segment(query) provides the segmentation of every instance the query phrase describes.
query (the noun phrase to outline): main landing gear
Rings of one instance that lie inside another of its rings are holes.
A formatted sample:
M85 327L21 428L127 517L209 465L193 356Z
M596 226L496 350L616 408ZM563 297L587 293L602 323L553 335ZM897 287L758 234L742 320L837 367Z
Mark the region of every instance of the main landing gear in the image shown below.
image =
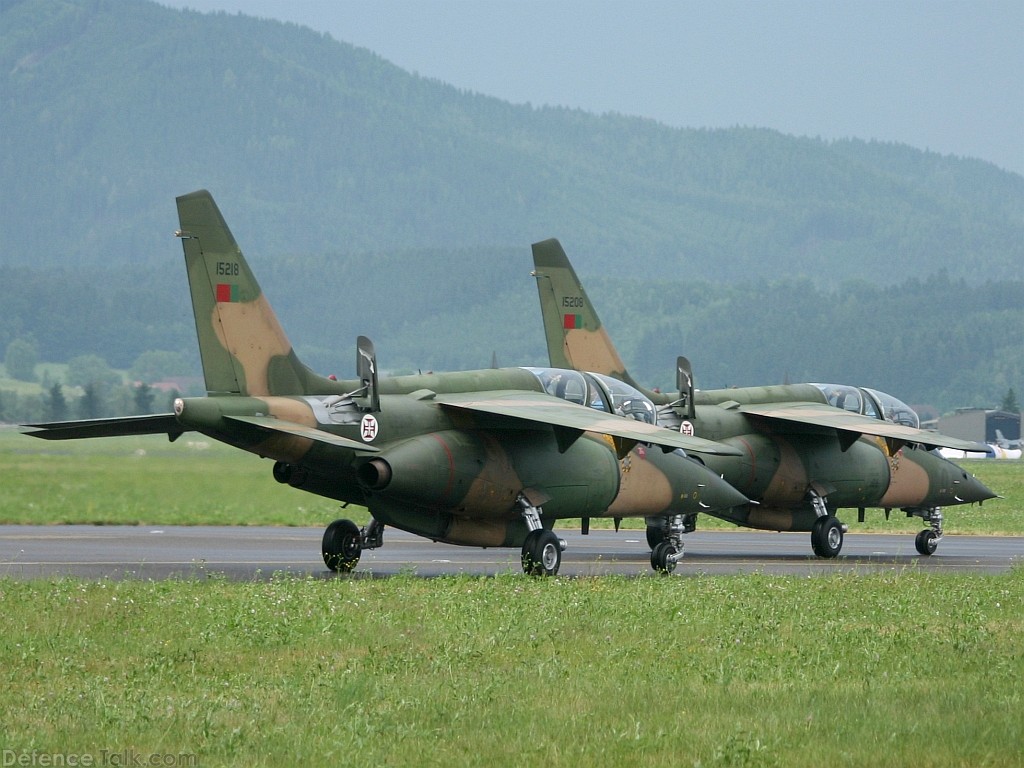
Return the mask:
M351 520L343 519L335 520L325 530L322 541L322 556L327 567L334 572L349 573L357 566L363 550L378 548L383 545L384 525L372 517L370 523L361 529ZM543 527L540 517L540 508L531 504L522 494L517 500L529 530L522 547L522 566L525 574L536 576L552 576L557 574L561 563L561 554L567 544L550 530Z
M812 489L809 493L811 503L817 514L817 518L812 526L811 535L812 550L819 557L831 559L837 557L841 550L847 526L842 523L833 515L829 511L823 497Z
M837 518L831 515L817 518L813 525L811 533L811 542L814 553L818 556L824 558L835 558L841 550L846 526L841 523Z
M540 508L532 504L524 495L520 494L517 501L529 531L522 547L521 560L524 573L534 576L552 576L557 574L561 561L561 554L566 547L566 542L558 537L550 530L543 528L540 518Z
M370 523L361 529L351 520L343 519L335 520L326 528L322 541L322 553L325 564L333 572L350 573L358 563L363 549L372 549L382 547L384 525L372 517Z
M651 566L656 572L668 574L674 571L677 563L683 556L684 544L682 538L684 534L694 531L696 527L696 516L676 514L657 519L657 523L652 523L653 518L649 518L646 533L647 541L652 550L651 555Z
M943 516L940 507L933 508L908 508L904 510L908 517L921 517L924 522L930 526L919 532L915 539L915 547L922 556L930 556L936 551L938 543L943 537Z

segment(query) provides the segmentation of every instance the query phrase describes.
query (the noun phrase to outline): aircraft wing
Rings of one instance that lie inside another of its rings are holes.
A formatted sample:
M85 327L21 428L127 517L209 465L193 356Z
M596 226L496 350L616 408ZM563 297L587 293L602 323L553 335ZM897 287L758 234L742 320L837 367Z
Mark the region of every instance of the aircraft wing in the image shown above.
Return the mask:
M298 423L270 417L246 416L224 416L229 420L249 424L267 432L280 433L307 438L319 442L366 453L372 453L379 452L379 448L331 433L324 430Z
M902 443L916 443L931 447L944 447L967 451L985 450L985 445L870 417L819 403L773 403L742 405L738 407L742 413L763 418L835 429L848 435L850 443L860 435L871 435Z
M668 450L677 448L698 453L729 455L741 455L740 451L724 444L696 437L683 435L672 430L575 404L540 392L495 391L435 396L436 401L446 408L479 412L506 419L549 425L571 436L570 442L584 432L597 433L620 439L616 446L621 455L636 443L654 443ZM621 440L630 443L624 449Z
M190 429L183 426L171 413L144 416L122 417L23 425L24 434L45 439L53 440L152 434L167 434L172 441ZM372 453L379 452L378 448L302 424L268 417L224 416L228 420L249 424L265 432L281 433L303 437L320 442L363 452Z
M23 433L35 437L52 440L155 434L167 434L172 441L188 430L179 423L173 413L159 414L44 423L23 425Z

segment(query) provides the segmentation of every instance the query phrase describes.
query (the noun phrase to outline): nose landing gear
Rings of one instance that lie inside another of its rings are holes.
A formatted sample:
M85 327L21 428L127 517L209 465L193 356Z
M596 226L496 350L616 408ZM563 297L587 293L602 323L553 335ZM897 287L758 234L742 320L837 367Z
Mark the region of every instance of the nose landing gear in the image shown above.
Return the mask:
M936 550L939 542L943 537L943 516L940 507L933 508L909 508L905 510L908 517L918 516L931 527L926 528L918 533L915 539L915 547L922 556L931 556Z
M677 514L666 516L662 521L661 525L647 525L647 542L652 546L651 565L656 572L668 574L674 570L678 561L682 559L684 548L683 535L696 529L695 515L686 515Z

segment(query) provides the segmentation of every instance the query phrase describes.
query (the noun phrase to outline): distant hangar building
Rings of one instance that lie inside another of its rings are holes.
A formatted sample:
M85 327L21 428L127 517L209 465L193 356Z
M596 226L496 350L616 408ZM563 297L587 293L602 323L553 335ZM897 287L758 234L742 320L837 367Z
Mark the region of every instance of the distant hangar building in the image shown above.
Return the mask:
M938 421L937 428L940 433L967 440L992 444L1004 442L1014 445L1018 445L1021 437L1021 413L971 408L958 409L954 414L941 417Z

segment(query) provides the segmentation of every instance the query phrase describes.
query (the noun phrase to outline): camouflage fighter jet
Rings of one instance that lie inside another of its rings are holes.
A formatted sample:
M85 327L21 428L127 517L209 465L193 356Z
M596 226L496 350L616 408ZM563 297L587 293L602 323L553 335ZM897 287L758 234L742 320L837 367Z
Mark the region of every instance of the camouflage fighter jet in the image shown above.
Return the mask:
M209 192L198 191L176 199L207 396L176 399L171 414L27 425L28 434L48 440L138 434L167 434L171 440L191 430L274 461L273 476L280 482L323 496L368 507L373 520L361 529L349 520L336 520L324 531L323 560L334 571L351 571L365 548L381 547L386 524L438 541L481 547L521 547L524 571L536 575L556 574L565 544L551 529L555 519L664 513L674 517L741 505L747 499L724 480L681 452L740 453L735 449L614 414L614 403L643 400L651 414L655 408L641 393L613 379L568 370L511 368L380 378L372 342L361 336L357 343L357 379L342 382L317 375L300 362Z
M929 526L917 534L915 544L920 555L932 555L943 535L941 506L977 503L997 496L976 478L930 449L941 447L976 451L976 444L921 429L915 412L893 396L871 389L829 384L802 384L695 391L690 363L681 356L677 362L678 396L642 390L630 376L558 240L552 239L533 244L535 271L551 365L588 369L634 386L659 406L657 423L688 435L696 435L736 447L740 455L705 456L705 463L750 499L746 505L710 513L741 526L771 530L810 532L813 551L826 559L839 555L847 527L835 517L839 508L858 508L858 521L863 522L866 508L901 509L909 516L920 517ZM683 527L663 516L648 517L648 540L656 567L665 561L667 551L678 558L682 550L682 534L694 530L695 518L685 519Z

